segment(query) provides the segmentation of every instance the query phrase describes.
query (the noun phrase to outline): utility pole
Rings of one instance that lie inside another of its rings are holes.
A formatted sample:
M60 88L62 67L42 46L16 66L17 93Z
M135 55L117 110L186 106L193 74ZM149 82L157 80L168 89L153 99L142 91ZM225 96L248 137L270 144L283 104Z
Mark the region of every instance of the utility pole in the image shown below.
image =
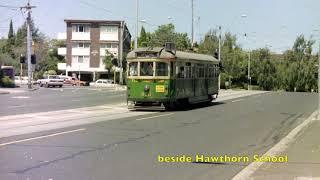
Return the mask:
M317 118L319 121L320 117L320 41L319 43L319 47L318 62L318 111Z
M192 23L191 38L191 47L193 47L194 43L194 0L191 0L192 15Z
M218 58L220 64L221 62L221 26L219 26L219 43ZM221 76L219 72L218 83L218 90L220 90Z
M32 72L31 55L31 46L32 38L30 26L31 22L31 9L37 7L35 6L31 6L29 2L29 0L27 4L27 5L19 8L22 9L20 10L25 9L27 10L27 17L26 21L27 25L27 54L28 72L28 89L31 89L32 83Z
M251 81L250 70L250 65L251 57L250 48L248 51L248 76L247 74L248 78L248 90L250 90ZM245 38L247 41L247 35L245 32Z
M138 28L139 14L139 0L136 0L136 34L135 38L134 47L135 49L138 48Z
M249 50L248 64L248 77L249 79L248 90L250 90L251 84L251 77L250 72L251 66L250 68L251 63L250 65L251 61L251 53L249 48Z

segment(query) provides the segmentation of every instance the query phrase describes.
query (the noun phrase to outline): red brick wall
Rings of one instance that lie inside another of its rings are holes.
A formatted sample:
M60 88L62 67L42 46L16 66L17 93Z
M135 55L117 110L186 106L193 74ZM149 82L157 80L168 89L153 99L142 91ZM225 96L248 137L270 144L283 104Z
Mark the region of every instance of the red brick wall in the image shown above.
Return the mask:
M90 67L99 67L100 65L100 42L99 44L100 38L100 31L99 24L97 23L92 23L91 26L90 34L91 38L90 55Z
M71 65L72 59L72 41L71 43L72 35L72 27L71 23L67 23L67 32L66 47L67 48L66 52L67 50L66 55L66 61L67 65Z

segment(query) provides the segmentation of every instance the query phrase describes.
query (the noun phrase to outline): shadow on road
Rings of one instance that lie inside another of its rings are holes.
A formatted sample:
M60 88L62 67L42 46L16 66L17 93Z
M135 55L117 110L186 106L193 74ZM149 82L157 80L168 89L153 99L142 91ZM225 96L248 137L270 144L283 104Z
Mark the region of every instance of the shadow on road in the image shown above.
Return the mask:
M147 112L167 112L184 111L188 111L196 109L204 108L214 106L225 104L225 102L209 102L211 103L206 102L206 103L188 104L188 105L172 107L169 109L159 109L159 107L154 107L139 109L133 109L130 111Z

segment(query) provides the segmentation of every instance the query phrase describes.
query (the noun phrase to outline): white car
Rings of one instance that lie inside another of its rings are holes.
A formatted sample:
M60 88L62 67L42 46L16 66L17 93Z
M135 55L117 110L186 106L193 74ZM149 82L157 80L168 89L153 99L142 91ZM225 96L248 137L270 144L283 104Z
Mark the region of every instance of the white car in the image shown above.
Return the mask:
M19 77L21 76L15 76L15 84L18 85L27 85L28 83L28 79L30 79L26 76L22 76L22 78ZM33 84L37 83L36 82L32 80L31 83Z
M109 87L113 86L114 83L113 80L107 79L99 79L95 82L91 82L90 85L90 86L99 87Z
M39 86L41 87L43 86L48 88L50 86L54 87L55 86L62 87L63 85L64 80L59 78L59 76L55 75L47 75L49 76L44 76L43 79L38 80L37 82L39 82Z

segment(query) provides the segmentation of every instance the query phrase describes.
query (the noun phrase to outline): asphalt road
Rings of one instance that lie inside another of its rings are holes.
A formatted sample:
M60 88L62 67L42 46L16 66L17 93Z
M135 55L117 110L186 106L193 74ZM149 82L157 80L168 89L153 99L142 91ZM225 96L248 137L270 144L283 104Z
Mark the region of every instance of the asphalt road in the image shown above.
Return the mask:
M154 114L148 114L136 117L130 117L87 125L19 136L0 139L0 179L100 179L117 180L121 179L140 180L157 179L161 180L172 179L229 179L246 166L246 163L205 164L197 163L157 163L157 155L179 155L183 154L190 155L200 154L213 155L244 155L263 154L305 118L309 116L316 108L317 99L316 94L304 93L273 92L224 101L219 103L214 103L210 106L197 106L184 111L161 112ZM22 139L26 141L16 141Z
M126 91L117 91L113 88L104 88L82 87L79 88L75 87L67 87L65 88L41 88L37 90L20 93L6 94L0 95L0 116L40 112L45 112L58 110L78 108L83 107L96 106L104 104L110 104L122 102L125 102L126 96Z

